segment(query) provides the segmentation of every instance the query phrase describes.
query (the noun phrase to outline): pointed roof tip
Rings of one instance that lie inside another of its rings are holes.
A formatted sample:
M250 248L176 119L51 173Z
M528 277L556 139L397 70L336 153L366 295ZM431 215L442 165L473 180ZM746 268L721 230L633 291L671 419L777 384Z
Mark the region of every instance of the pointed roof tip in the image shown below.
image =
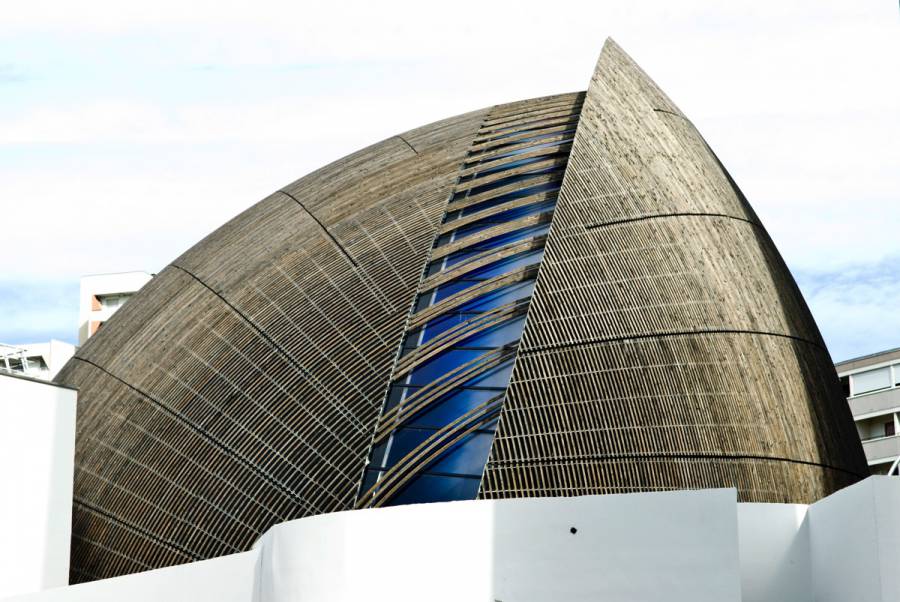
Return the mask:
M621 49L620 45L611 37L613 36L608 36L605 40L603 46L602 51L607 49L608 47L617 49Z

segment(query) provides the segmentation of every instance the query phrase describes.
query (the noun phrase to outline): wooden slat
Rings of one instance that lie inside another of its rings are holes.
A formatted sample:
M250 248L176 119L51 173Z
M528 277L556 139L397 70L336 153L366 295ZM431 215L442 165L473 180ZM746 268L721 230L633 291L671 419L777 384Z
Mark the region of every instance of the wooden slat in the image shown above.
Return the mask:
M587 93L498 428L480 492L482 498L574 495L714 487L736 487L741 501L810 503L858 480L868 472L849 411L841 395L831 360L812 318L783 261L749 205L690 122L615 44L607 43Z

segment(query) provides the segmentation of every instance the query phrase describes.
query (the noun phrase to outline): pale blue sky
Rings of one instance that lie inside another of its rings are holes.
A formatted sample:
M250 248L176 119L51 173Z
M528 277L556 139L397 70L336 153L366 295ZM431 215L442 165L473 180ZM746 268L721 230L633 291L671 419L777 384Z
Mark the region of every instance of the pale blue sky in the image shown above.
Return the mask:
M0 276L0 341L10 343L76 338L78 276L89 273L159 269L215 227L275 189L336 158L404 130L489 104L584 88L605 36L613 36L692 118L750 199L801 285L836 360L900 345L900 201L900 17L895 0L674 1L455 3L389 2L292 3L211 1L134 3L102 1L81 3L35 1L6 6L0 26L0 234L8 252Z

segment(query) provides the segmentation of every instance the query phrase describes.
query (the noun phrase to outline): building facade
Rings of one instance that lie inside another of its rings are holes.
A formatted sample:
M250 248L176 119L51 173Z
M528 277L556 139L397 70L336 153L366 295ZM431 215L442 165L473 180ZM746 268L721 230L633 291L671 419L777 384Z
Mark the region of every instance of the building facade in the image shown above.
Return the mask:
M79 389L73 525L72 579L87 581L248 550L267 528L285 520L345 510L435 501L559 496L734 487L741 501L811 503L865 477L869 472L826 347L787 268L755 213L691 122L616 44L606 43L587 91L492 106L406 132L337 161L275 192L199 242L155 277L81 349L56 380Z
M62 368L75 353L75 346L59 340L52 340L45 343L10 345L0 343L0 371L46 380L52 380Z
M892 467L896 470L900 452L900 349L892 349L837 363L836 368L872 473L885 475Z
M141 271L82 276L80 283L79 316L78 343L82 346L87 339L94 335L117 310L143 286L152 279L153 275Z

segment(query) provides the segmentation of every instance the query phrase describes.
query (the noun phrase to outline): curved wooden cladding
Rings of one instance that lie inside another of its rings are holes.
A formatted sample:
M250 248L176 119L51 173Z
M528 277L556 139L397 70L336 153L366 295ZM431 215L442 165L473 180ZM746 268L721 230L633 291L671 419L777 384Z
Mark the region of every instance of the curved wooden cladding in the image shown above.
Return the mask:
M270 526L288 519L352 508L394 358L430 247L462 163L486 112L480 111L441 122L384 141L314 172L268 197L212 233L159 274L84 345L56 380L79 388L72 568L73 582L108 577L246 550Z
M554 473L569 462L596 467L584 473L581 494L645 489L646 483L595 479L608 474L600 465L622 459L647 460L662 457L741 459L752 458L756 467L762 462L823 464L822 458L853 457L853 424L836 425L831 409L842 402L832 386L826 350L792 338L741 333L704 333L654 337L577 345L531 352L522 349L517 359L483 487L494 495L504 495L512 467L543 467L548 483L532 482L529 495L567 495L553 490ZM827 494L829 484L859 478L840 463L814 473L821 477L815 482L784 489L781 484L746 481L706 482L705 487L736 486L743 501L790 501L801 486L814 500ZM660 474L652 488L679 487L679 480L695 477Z
M702 487L736 487L744 501L809 503L863 477L868 471L847 406L842 398L830 358L816 326L786 266L750 206L692 125L657 87L613 42L607 42L587 93L498 428L479 495L484 498L564 495Z
M796 498L819 499L825 491L835 491L859 481L858 475L829 470L821 466L786 462L776 462L751 458L638 456L630 458L613 458L605 460L575 460L561 459L532 464L492 465L483 480L482 491L491 491L490 498L547 497L626 493L680 489L737 488L740 502L795 503Z

